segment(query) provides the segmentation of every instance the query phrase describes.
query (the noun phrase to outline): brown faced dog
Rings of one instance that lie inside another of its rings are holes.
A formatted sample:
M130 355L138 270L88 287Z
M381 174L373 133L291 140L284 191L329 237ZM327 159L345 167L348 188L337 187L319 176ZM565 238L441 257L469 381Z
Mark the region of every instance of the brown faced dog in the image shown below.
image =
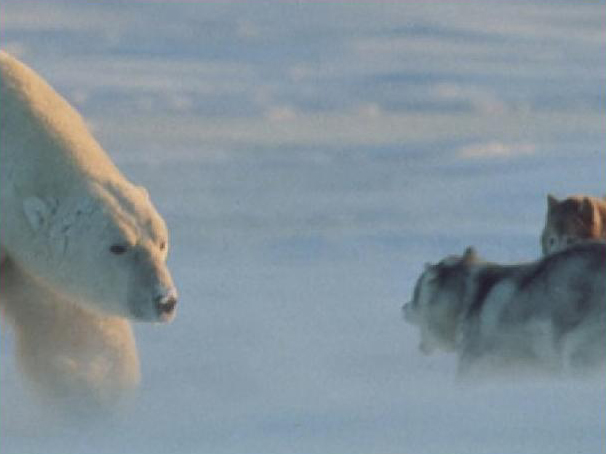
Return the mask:
M542 250L544 255L558 251L570 245L580 241L595 239L606 240L606 200L590 196L578 195L571 196L560 201L551 194L547 196L548 207L546 221L541 238Z

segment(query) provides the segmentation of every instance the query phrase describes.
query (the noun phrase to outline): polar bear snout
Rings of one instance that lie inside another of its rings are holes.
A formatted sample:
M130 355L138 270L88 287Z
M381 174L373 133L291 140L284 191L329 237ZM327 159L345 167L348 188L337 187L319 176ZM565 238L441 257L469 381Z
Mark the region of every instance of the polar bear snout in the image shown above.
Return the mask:
M158 320L162 322L167 322L171 321L174 317L176 312L177 298L176 292L174 290L170 290L167 294L157 295L154 301L156 313Z
M165 323L171 321L175 317L178 294L170 273L165 264L163 258L154 253L152 248L139 247L135 250L134 259L130 264L127 299L130 312L129 317L140 321Z

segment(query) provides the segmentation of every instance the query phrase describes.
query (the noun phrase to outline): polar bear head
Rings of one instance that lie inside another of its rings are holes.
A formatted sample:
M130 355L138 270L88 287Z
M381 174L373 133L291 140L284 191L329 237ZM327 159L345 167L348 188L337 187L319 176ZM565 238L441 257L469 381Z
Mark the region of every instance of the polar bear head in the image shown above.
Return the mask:
M165 264L168 251L168 233L164 222L151 203L145 189L137 187L122 179L110 182L87 181L84 187L61 199L45 198L34 196L26 198L23 203L24 212L32 232L30 247L30 257L35 255L35 275L52 289L57 289L89 307L106 313L143 321L170 321L174 316L177 299L177 293L170 274Z

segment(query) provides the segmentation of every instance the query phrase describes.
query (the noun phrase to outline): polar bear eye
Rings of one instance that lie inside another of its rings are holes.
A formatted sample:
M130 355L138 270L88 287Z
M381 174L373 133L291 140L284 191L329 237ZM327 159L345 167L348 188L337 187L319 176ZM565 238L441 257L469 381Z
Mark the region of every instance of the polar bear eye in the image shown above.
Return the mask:
M110 250L113 254L120 255L125 253L127 249L127 247L123 245L117 244L113 244L115 245L110 246Z
M166 242L164 241L162 241L159 245L160 250L163 251L166 249Z

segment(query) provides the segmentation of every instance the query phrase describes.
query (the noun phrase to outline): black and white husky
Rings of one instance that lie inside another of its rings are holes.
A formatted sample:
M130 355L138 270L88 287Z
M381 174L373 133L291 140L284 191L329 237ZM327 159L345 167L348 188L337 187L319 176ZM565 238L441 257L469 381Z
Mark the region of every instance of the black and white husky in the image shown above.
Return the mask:
M434 265L427 265L416 284L412 301L403 306L405 320L420 327L421 335L420 350L427 354L437 348L458 353L458 373L466 376L497 372L526 370L573 374L603 367L606 361L606 242L589 242L578 244L530 263L513 265L502 265L481 261L471 247L461 256L451 256Z

